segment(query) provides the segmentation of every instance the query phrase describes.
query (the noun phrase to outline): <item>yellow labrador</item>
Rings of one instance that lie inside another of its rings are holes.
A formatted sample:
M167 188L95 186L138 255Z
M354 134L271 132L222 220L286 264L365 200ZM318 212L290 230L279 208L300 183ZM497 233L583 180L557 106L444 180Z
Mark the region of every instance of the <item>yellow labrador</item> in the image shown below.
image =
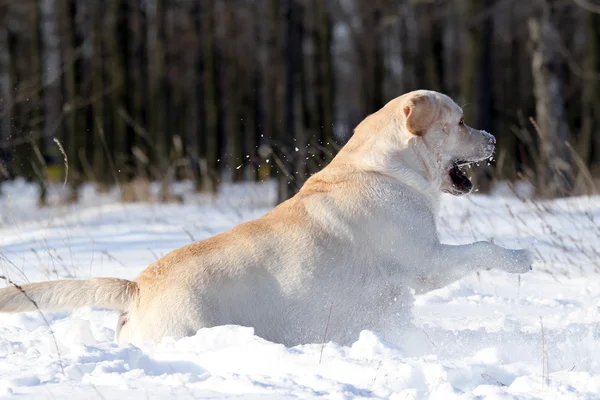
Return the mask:
M35 283L0 290L0 312L35 311L32 300L43 310L68 309L85 306L103 307L121 311L115 339L120 342L137 342L169 336L193 335L200 328L226 324L235 324L254 327L256 334L269 340L290 345L321 341L327 323L329 340L345 344L355 341L361 329L386 331L402 324L411 308L412 290L423 292L444 286L478 269L498 268L513 274L530 271L532 260L529 251L504 249L486 241L457 246L441 244L436 233L435 218L441 191L460 195L471 192L472 184L458 167L489 158L495 150L495 138L486 132L473 129L464 123L462 109L444 94L422 90L406 94L391 101L359 124L352 138L328 166L308 180L297 195L258 219L239 225L226 232L175 250L149 266L133 281L110 278Z

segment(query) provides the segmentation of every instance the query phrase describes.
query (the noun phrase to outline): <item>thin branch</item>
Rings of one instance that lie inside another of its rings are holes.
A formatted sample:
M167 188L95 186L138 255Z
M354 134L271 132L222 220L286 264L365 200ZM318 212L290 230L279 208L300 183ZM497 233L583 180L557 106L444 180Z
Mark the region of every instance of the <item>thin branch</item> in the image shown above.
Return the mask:
M66 186L68 179L69 168L68 163L68 158L66 153L64 149L59 140L56 137L52 139L57 145L64 158L65 172L65 178L63 184L63 188Z

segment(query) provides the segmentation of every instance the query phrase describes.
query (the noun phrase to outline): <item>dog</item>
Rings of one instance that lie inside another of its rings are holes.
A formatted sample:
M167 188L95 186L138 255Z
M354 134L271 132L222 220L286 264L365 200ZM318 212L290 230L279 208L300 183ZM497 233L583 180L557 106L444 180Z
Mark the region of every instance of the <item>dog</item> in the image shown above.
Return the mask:
M297 194L258 219L241 224L223 233L172 251L143 270L134 281L111 278L95 278L87 280L63 280L9 287L0 290L0 312L19 312L40 310L61 310L90 306L112 309L120 312L115 338L119 342L137 343L167 336L181 337L193 335L201 328L229 324L254 327L256 335L287 346L321 342L327 325L327 339L342 344L351 344L363 328L390 334L407 320L413 295L443 287L477 270L499 269L511 273L525 273L531 269L532 257L528 250L510 250L485 241L464 245L441 244L436 229L436 216L442 191L459 197L472 191L473 185L459 167L490 158L495 150L495 138L489 133L471 128L464 123L462 109L446 95L433 91L419 90L397 97L361 122L350 139L328 166L309 178Z

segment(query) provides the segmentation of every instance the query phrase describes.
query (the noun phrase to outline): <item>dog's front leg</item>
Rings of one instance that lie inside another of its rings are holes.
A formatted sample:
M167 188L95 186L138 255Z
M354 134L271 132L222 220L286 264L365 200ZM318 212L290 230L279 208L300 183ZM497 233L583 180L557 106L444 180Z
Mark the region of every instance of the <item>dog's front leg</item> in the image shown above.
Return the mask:
M439 261L451 268L459 271L463 270L467 273L480 269L488 270L491 269L500 269L510 273L524 273L530 271L533 260L532 255L528 250L521 249L517 250L507 249L485 241L481 241L466 245L441 245L439 252L440 257Z
M418 283L416 289L418 293L422 293L443 287L475 271L480 270L500 269L510 273L525 273L530 271L533 259L531 253L527 250L516 250L506 249L488 242L482 241L465 245L448 245L440 244L431 263L434 268L425 272Z

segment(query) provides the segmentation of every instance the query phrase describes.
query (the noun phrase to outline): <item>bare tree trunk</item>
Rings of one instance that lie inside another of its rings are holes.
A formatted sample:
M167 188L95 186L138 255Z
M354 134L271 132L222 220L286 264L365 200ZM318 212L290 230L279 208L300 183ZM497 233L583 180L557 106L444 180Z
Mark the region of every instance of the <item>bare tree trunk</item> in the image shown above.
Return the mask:
M498 36L505 37L509 40L496 45L497 50L493 52L491 63L502 66L514 63L516 67L494 69L493 74L494 80L493 85L495 98L494 103L497 113L496 123L492 132L499 139L494 160L494 178L513 181L517 178L518 170L517 158L519 149L517 145L517 137L514 131L516 117L514 107L515 97L519 97L519 91L528 88L522 88L519 84L520 70L518 66L520 57L519 44L515 36L511 35L522 23L522 14L512 8L506 12L507 16L499 24L494 23L494 29L498 31ZM504 90L507 86L515 89L510 91ZM468 101L461 97L460 101ZM470 105L463 110L468 111Z
M94 34L92 42L92 58L91 67L92 91L95 98L93 105L93 120L92 127L94 148L93 153L93 171L98 184L102 188L109 182L110 176L107 166L106 143L106 136L104 110L105 93L104 64L104 54L103 41L105 28L104 19L104 7L97 4L94 8L92 21Z
M254 54L257 54L253 72L253 87L251 99L252 103L252 115L250 119L252 120L253 131L249 134L253 134L253 143L248 142L248 147L252 152L251 154L252 166L255 170L254 179L263 179L261 171L265 170L264 163L259 154L259 148L267 142L264 137L265 127L265 117L264 102L263 98L265 77L261 73L261 60L258 55L259 49L263 48L264 41L261 34L260 4L256 1L253 5L253 26L255 47Z
M168 2L167 33L165 46L167 58L167 80L170 90L170 96L168 120L169 130L168 134L169 144L171 148L169 156L170 162L170 180L178 180L184 177L188 170L181 162L186 155L187 137L186 133L187 105L189 101L188 90L193 81L185 82L184 78L186 73L190 51L185 50L183 43L179 43L181 37L188 40L189 15L183 2ZM169 201L176 199L169 193Z
M295 181L295 169L297 165L294 161L295 155L295 149L294 140L296 133L295 108L298 60L296 54L298 43L296 22L295 18L297 11L295 0L286 0L286 28L285 43L284 47L285 51L285 109L285 130L281 134L278 139L280 153L279 157L280 165L279 179L278 202L281 202L291 197L296 192Z
M203 177L199 168L199 157L202 145L200 143L202 136L202 131L200 127L200 121L203 121L201 104L200 99L203 89L201 83L202 60L201 47L201 31L200 4L192 1L186 4L186 10L190 15L188 36L190 36L191 48L187 55L186 68L185 76L189 84L186 90L187 101L186 104L186 120L185 129L187 155L190 159L193 176L197 190L201 189Z
M11 120L13 105L13 94L10 70L10 63L9 38L8 39L9 31L8 23L10 16L8 2L4 2L0 4L0 139L4 146L6 146L12 135L12 129ZM1 153L2 168L3 172L0 176L1 181L2 180L12 177L12 166L11 153L7 146L3 147Z
M362 111L363 115L367 115L377 110L383 106L383 86L385 78L383 49L382 20L382 11L380 2L376 1L372 2L359 2L360 15L363 16L362 39L358 44L358 54L361 64L361 78L362 94L361 99L363 100Z
M134 137L132 141L141 153L136 156L135 161L137 175L143 177L147 177L147 162L149 155L149 151L147 139L140 135L145 135L148 124L147 111L146 109L148 97L147 83L148 79L147 66L148 62L146 37L147 31L147 6L145 1L139 0L131 1L130 12L131 17L130 21L132 37L129 52L129 79L134 90L129 97L132 105L131 116L137 126L143 128Z
M168 88L168 84L166 74L166 26L167 4L166 0L157 0L156 5L155 24L156 22L155 57L156 90L154 94L155 105L154 114L156 118L154 144L159 159L159 163L167 163L168 152L167 150L168 120L167 109L169 106L166 101Z
M30 130L33 137L31 141L32 146L37 148L41 155L46 154L43 138L43 132L44 116L42 99L44 90L43 83L42 46L41 42L42 38L42 25L41 6L38 0L30 0L31 10L32 10L31 17L32 37L31 44L31 63L33 70L32 92L30 105L31 109L30 120ZM35 179L40 189L39 193L38 204L42 206L46 205L47 199L47 188L48 174L45 161L34 158L31 162L34 168Z
M566 123L561 86L561 79L559 75L559 58L556 47L556 33L552 18L552 11L548 3L544 0L539 0L534 17L529 17L528 26L532 48L531 61L534 84L534 92L536 103L536 119L539 129L540 151L540 164L538 170L537 195L544 197L554 197L568 195L573 188L573 172L569 159L569 151L566 145L568 138L568 128Z
M132 174L131 167L131 141L132 131L123 114L129 116L130 112L128 93L131 89L128 84L127 74L128 68L128 45L129 39L127 22L128 18L128 5L122 0L112 0L110 6L108 51L109 49L110 74L110 91L112 120L114 157L117 170L116 173L121 181L128 182Z
M306 13L306 8L300 2L296 2L293 11L295 15L294 22L294 35L295 45L293 45L295 64L294 84L297 89L295 93L294 102L294 112L296 116L295 131L293 146L290 150L294 158L294 194L298 192L307 178L308 164L307 159L310 128L308 97L308 89L305 85L307 72L305 66L303 54L305 31L304 17Z
M467 33L468 41L467 53L463 70L462 98L461 103L470 105L464 109L466 120L479 129L493 131L493 96L491 50L492 46L493 18L490 17L479 24L470 26ZM485 193L489 191L492 177L489 169L479 167L471 176L474 183L480 191ZM484 12L492 6L491 0L470 0L468 4L468 14L472 19Z
M151 129L151 138L153 149L153 155L152 159L157 168L155 172L155 177L161 180L161 200L165 201L168 195L167 172L169 168L169 155L170 151L169 130L171 99L171 89L167 76L167 67L168 61L166 44L167 38L167 0L156 0L154 12L150 29L152 37L153 70L150 78L152 90L151 97L151 113L150 117Z
M335 141L333 132L334 116L334 89L332 43L332 24L328 9L326 0L316 0L315 10L316 14L315 20L317 21L316 32L316 86L314 90L316 91L316 99L317 129L319 133L317 142L314 145L326 150L317 152L321 160L312 172L315 172L320 169L319 164L325 165L331 160Z
M66 0L62 2L62 21L63 33L60 38L64 41L63 46L65 102L63 107L66 123L66 137L63 144L67 155L69 167L69 182L72 190L71 195L71 201L76 201L78 198L78 188L81 182L81 177L78 160L78 151L84 131L80 123L80 116L78 90L77 68L78 64L76 51L77 47L76 5L75 0Z
M267 6L268 31L267 38L267 61L264 67L263 74L265 77L265 135L269 145L274 148L279 144L276 142L280 128L278 123L281 119L280 107L279 84L281 76L281 59L282 54L280 14L282 8L279 0L269 0ZM285 173L277 169L277 175ZM274 154L273 158L279 157Z
M192 1L191 12L193 16L194 32L193 31L195 45L191 55L193 59L193 64L190 70L190 78L193 84L190 90L189 121L189 129L190 141L193 136L193 142L194 149L190 150L194 160L194 170L196 174L196 190L203 190L210 180L208 170L206 150L206 118L204 100L205 91L204 86L204 75L205 71L204 58L204 31L203 33L205 19L203 5L199 2Z
M44 130L43 134L44 148L48 157L48 167L52 170L62 170L63 163L60 159L61 155L59 149L53 141L54 136L60 136L61 114L61 97L60 76L61 70L60 47L60 41L56 0L41 0L42 24L42 41L43 81L44 89L43 93L44 113ZM59 179L58 174L55 174L54 179Z
M432 90L442 90L443 78L440 65L443 65L443 56L439 48L441 41L439 23L435 14L439 7L437 2L421 2L416 4L415 14L418 16L419 35L416 59L412 61L417 63L416 69L417 79L421 87L425 87Z
M209 179L205 180L204 190L210 192L216 192L218 177L220 173L219 166L219 149L218 138L220 134L219 123L219 108L218 85L216 44L215 5L214 0L210 0L204 4L203 10L204 16L204 37L203 42L204 64L204 98L205 116L206 162Z
M243 116L241 108L241 102L243 95L242 69L239 63L242 53L240 42L244 39L241 35L241 22L234 7L230 7L223 11L226 17L224 23L226 31L226 40L230 44L223 46L224 60L222 69L223 73L223 93L222 97L224 106L224 117L226 136L227 164L232 182L240 181L243 176L242 161L242 128L241 124Z
M585 80L582 89L583 104L582 111L582 128L577 148L579 155L584 163L591 166L592 172L600 172L600 125L600 82L597 75L600 70L600 14L588 13L586 23L587 27L586 56L584 63ZM591 159L594 154L596 159Z
M20 156L23 152L23 145L15 144L10 143L15 141L15 139L23 139L18 136L23 135L23 128L21 124L22 115L21 112L22 108L18 101L17 94L17 90L20 80L18 64L18 47L16 34L7 23L7 45L8 77L7 81L9 85L9 91L8 100L10 116L8 123L11 127L8 131L11 135L7 137L11 147L6 147L10 154L12 171L14 176L20 175L23 176L22 162L17 162L21 158Z
M403 92L411 91L419 88L417 78L419 74L418 70L422 69L417 61L418 57L418 50L420 42L419 37L419 26L417 17L416 4L412 2L403 2L400 7L400 12L402 20L401 29L402 36L400 39L403 45L401 55L403 61L402 66L402 84Z

